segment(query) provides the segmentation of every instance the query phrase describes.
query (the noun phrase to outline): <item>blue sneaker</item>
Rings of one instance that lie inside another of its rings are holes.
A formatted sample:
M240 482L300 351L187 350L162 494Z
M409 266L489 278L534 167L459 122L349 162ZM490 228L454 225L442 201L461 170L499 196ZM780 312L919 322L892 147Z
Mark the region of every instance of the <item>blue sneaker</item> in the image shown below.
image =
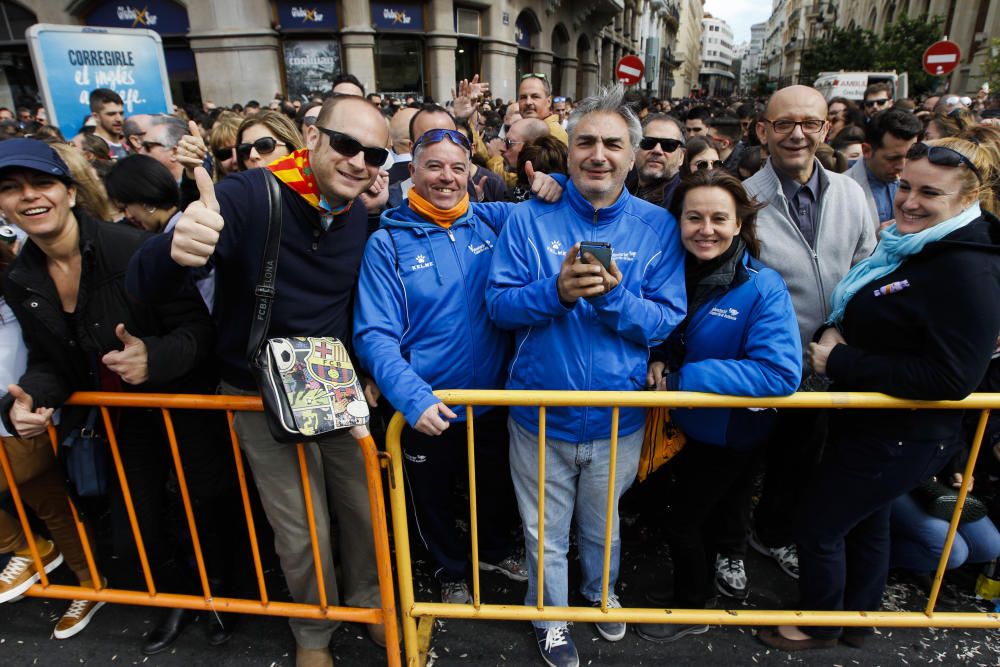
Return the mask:
M567 626L546 628L534 628L539 651L545 663L550 667L579 667L579 657Z

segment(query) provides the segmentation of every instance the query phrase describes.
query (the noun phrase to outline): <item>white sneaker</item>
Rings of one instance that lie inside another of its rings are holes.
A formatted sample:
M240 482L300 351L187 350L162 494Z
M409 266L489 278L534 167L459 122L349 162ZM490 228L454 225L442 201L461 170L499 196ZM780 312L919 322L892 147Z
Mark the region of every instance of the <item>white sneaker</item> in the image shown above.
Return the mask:
M33 558L14 555L0 574L0 603L18 600L35 583L41 579ZM63 555L49 542L49 551L41 557L44 569L47 574L63 563ZM39 544L40 551L43 544Z
M735 558L727 557L717 554L715 565L715 583L717 590L725 596L739 600L744 600L747 596L747 577L744 560Z
M799 577L799 565L798 560L797 547L794 543L774 548L768 547L761 543L757 537L755 532L751 531L749 540L749 544L760 553L775 560L782 570L790 577L797 580Z

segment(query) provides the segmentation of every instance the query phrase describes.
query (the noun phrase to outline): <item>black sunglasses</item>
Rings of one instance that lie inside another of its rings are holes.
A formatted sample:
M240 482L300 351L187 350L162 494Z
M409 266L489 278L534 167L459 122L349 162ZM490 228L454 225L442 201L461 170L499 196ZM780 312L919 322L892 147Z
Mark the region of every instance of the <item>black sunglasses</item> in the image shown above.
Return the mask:
M680 147L684 146L683 142L679 140L669 138L647 137L643 136L639 144L640 149L645 150L652 150L658 144L665 153L672 153Z
M423 145L429 145L441 142L447 138L457 145L467 150L471 151L471 146L467 137L459 131L449 129L439 128L429 130L422 134L415 143L414 148Z
M887 98L872 100L865 100L863 103L865 107L871 108L877 106L875 105L881 106L886 104L890 102L891 100Z
M278 145L287 146L287 144L278 141L272 137L262 137L251 143L241 143L236 148L239 159L244 161L249 158L252 150L255 149L261 155L265 155L274 151Z
M150 152L153 148L157 147L166 148L164 144L157 142L143 141L141 145L146 153Z
M699 160L693 163L696 171L706 169L710 169L721 168L724 164L722 160Z
M213 151L213 156L215 161L220 163L228 160L233 157L233 152L235 147L231 146L231 147L219 149Z
M926 157L930 163L941 166L957 167L964 164L976 177L980 184L984 183L981 174L971 160L959 152L950 148L942 146L930 146L925 143L921 142L913 145L908 151L906 155L907 160L918 159Z
M382 166L386 161L389 155L387 148L365 146L349 135L316 125L316 129L328 136L331 148L342 155L349 158L353 157L360 152L364 152L364 162L370 166Z

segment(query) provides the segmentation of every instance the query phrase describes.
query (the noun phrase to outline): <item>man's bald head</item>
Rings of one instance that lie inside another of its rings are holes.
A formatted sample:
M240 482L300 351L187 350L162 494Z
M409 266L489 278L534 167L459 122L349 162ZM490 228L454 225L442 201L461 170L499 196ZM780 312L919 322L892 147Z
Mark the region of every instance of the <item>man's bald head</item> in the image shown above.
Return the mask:
M394 114L391 120L389 129L392 148L397 154L404 154L410 152L409 135L409 127L411 118L417 113L417 109L409 108L402 108Z
M822 110L822 116L826 115L827 104L825 99L819 91L809 86L796 84L780 89L772 95L765 109L765 117L771 119L786 107L792 105L796 106L815 105Z
M535 118L524 118L515 122L511 127L511 131L515 132L521 139L527 142L531 142L545 136L549 136L550 132L548 125L543 120Z

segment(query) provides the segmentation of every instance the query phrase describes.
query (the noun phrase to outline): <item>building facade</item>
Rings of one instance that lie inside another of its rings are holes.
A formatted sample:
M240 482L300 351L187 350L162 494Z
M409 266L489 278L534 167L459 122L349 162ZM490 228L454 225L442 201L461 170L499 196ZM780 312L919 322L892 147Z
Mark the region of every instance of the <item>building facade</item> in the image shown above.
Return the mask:
M733 71L734 49L732 27L725 21L705 13L702 23L701 48L701 67L699 73L699 87L703 94L712 97L727 97L734 94L736 87L736 76Z
M674 85L669 96L675 98L686 97L699 88L699 78L701 67L701 47L702 23L704 16L704 0L680 0L680 23L677 34L675 58L679 65L674 74Z
M6 36L0 31L0 104L11 106L38 94L23 31L34 22L151 29L161 34L174 103L211 101L221 105L269 100L279 91L297 99L328 92L331 76L341 71L356 75L367 90L448 99L458 80L479 73L495 97L514 99L520 75L539 72L548 77L555 94L578 98L593 94L600 85L615 82L614 65L624 55L637 54L648 63L640 88L655 95L667 95L674 84L678 50L676 42L683 6L690 3L700 8L702 0L329 0L302 2L287 0L69 0L0 0L6 19Z

